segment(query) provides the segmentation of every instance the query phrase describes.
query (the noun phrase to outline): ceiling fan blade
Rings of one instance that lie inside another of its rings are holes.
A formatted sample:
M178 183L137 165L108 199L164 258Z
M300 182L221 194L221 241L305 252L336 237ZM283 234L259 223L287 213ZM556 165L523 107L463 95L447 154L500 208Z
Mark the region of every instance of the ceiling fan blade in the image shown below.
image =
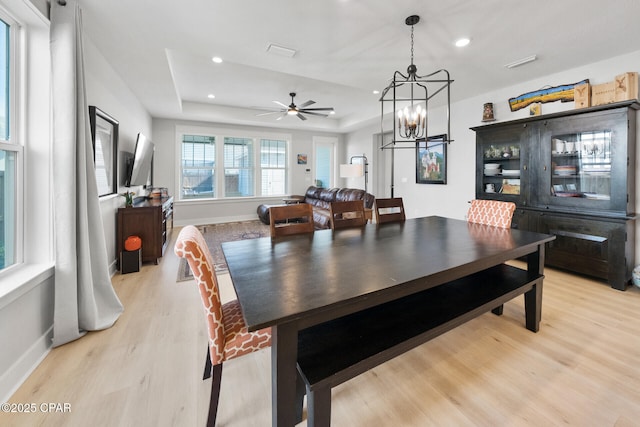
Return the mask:
M287 116L287 112L284 112L283 114L276 118L276 120L280 120L285 117Z
M334 108L332 107L327 107L325 108L310 108L300 109L300 111L308 112L309 111L334 111Z
M288 106L278 101L271 101L274 103L284 108L288 108Z
M267 112L256 114L256 116L264 116L268 115L277 114L283 112L280 110L276 111L273 111Z
M309 100L299 106L299 108L303 108L310 105L315 104L315 101L311 100Z
M297 114L297 117L304 121L308 119L301 114L300 113L299 111Z
M308 115L312 115L324 117L328 117L329 114L328 113L324 113L309 111L301 111L301 113L308 114Z

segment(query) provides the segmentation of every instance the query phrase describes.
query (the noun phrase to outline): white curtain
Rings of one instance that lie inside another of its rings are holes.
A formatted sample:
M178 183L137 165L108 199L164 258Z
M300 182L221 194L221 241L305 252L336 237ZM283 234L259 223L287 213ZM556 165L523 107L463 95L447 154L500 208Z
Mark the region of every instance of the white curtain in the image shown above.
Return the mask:
M55 296L53 345L58 346L79 338L87 331L104 329L112 326L124 309L111 285L106 247L94 167L88 110L85 91L81 12L77 0L68 0L66 6L60 6L56 0L51 2L51 50L53 114L53 176L55 243Z

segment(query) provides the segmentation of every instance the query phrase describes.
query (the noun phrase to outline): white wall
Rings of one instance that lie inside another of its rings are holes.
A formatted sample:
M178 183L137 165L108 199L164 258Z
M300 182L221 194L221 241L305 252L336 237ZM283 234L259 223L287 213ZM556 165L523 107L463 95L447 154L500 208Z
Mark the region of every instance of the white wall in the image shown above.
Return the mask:
M315 132L286 129L280 129L213 123L185 121L180 121L169 119L153 119L153 141L156 146L156 152L154 160L154 186L168 187L170 194L176 196L179 190L177 179L177 127L209 128L222 129L243 129L253 133L257 132L287 134L291 135L291 154L292 161L290 194L303 194L307 187L312 184L314 159L312 142L314 136L333 136L338 137L340 146L341 136L333 133ZM199 200L179 201L175 196L174 203L174 223L178 225L212 223L252 219L257 218L256 210L258 205L264 203L280 203L282 198L259 198L204 201ZM295 161L297 154L308 154L308 165L298 165Z
M124 187L127 155L133 154L138 131L152 139L152 120L150 115L127 86L100 53L90 39L85 36L84 41L85 67L85 75L88 104L95 106L117 120L119 125L118 146L118 193L122 193L128 190L137 192L142 196L142 187L128 188ZM124 198L117 195L102 197L100 200L107 252L111 272L115 273L116 251L116 212L118 208L124 206Z
M451 105L451 136L455 141L449 144L447 156L447 185L427 185L415 183L415 154L413 150L397 150L395 156L395 196L403 197L408 217L435 215L464 219L468 206L467 202L475 197L475 133L468 128L481 125L483 103L494 102L494 111L497 121L508 121L528 117L528 109L511 112L508 105L508 99L543 87L578 82L588 77L593 85L613 80L616 75L629 71L640 71L640 50L633 53L551 75L457 102ZM345 135L346 153L357 153L367 149L367 141L380 132L380 126L372 124L366 128ZM446 125L442 108L430 112L430 136L446 132ZM574 102L542 104L542 113L546 114L574 109ZM640 173L636 173L636 212L640 212ZM640 238L636 242L636 264L640 264ZM640 167L640 150L636 150L637 154L636 164ZM637 221L636 235L640 236L640 221ZM374 174L378 172L374 163L371 167ZM640 126L639 126L637 139L640 142ZM452 85L452 93L455 93L455 81Z

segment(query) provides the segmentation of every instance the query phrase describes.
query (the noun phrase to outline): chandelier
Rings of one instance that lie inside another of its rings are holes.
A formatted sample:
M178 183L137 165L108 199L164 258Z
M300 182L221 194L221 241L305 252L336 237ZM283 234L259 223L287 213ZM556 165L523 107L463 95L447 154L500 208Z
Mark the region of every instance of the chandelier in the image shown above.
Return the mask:
M410 90L410 105L398 110L398 134L404 138L419 138L425 136L426 126L426 108L423 110L420 104L416 105L413 104L419 100L414 99L414 87L411 83ZM405 19L406 24L411 26L411 61L407 71L407 77L399 73L403 78L409 82L416 82L418 77L417 74L417 68L414 63L414 25L418 23L420 18L416 14ZM425 95L425 104L427 100ZM422 88L423 86L418 84Z
M420 20L419 15L411 15L405 19L405 24L411 27L411 38L410 63L405 74L399 71L394 72L393 78L387 87L383 90L380 98L381 106L381 149L391 149L391 197L393 197L394 188L394 152L396 148L414 149L417 141L424 140L429 137L428 125L434 124L429 119L429 102L432 98L440 93L446 93L446 104L442 103L437 105L446 108L446 124L438 129L438 134L445 134L444 143L452 142L450 128L450 86L452 82L448 70L440 69L430 74L422 76L417 74L417 68L414 62L414 27ZM385 129L385 121L389 124L389 116L393 117L391 139L387 138L389 128ZM400 143L411 143L411 146L399 146ZM392 111L388 111L390 106Z

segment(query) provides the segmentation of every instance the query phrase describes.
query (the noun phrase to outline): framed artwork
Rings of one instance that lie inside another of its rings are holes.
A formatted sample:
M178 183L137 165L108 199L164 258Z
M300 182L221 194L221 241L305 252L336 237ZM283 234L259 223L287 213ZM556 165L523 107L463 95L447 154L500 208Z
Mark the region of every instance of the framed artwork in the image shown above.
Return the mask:
M306 165L307 163L307 155L305 154L298 154L297 157L297 163L302 165Z
M117 189L117 163L118 121L94 106L89 106L89 111L94 162L99 197L116 193Z
M418 139L416 142L416 183L423 184L446 184L446 165L447 143L447 134Z

